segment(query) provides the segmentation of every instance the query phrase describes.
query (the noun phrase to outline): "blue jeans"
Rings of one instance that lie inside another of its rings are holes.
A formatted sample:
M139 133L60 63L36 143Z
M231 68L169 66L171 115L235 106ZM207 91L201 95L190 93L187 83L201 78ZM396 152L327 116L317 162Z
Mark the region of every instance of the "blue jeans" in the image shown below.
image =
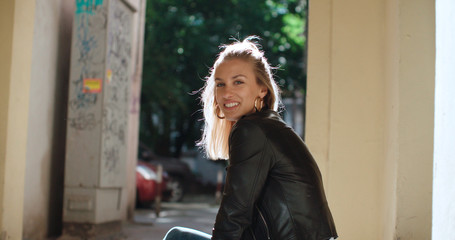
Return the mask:
M173 227L173 228L169 230L163 240L210 240L212 236L208 234L200 231L188 228L182 227Z

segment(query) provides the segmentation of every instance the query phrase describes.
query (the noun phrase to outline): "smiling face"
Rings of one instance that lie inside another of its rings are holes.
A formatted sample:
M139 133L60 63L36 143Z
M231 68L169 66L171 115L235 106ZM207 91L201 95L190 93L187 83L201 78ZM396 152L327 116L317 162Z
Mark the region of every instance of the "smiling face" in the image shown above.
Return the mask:
M230 121L236 121L245 115L254 112L254 102L257 97L263 98L267 93L267 87L259 85L256 80L253 66L250 62L240 59L233 59L222 62L216 69L214 77L215 81L215 99L226 119Z

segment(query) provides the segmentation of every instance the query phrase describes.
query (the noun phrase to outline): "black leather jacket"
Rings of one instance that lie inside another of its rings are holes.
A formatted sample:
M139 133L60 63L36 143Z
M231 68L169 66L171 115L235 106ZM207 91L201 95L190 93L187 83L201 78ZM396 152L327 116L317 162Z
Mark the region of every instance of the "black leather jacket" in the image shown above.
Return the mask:
M254 239L261 240L265 239L282 240L294 239L299 240L312 240L329 239L337 236L335 226L324 193L321 175L316 163L301 138L289 127L283 122L277 113L271 110L265 110L242 117L234 126L229 137L229 153L230 157L225 186L222 200L213 231L212 239L226 239L230 240L243 239Z

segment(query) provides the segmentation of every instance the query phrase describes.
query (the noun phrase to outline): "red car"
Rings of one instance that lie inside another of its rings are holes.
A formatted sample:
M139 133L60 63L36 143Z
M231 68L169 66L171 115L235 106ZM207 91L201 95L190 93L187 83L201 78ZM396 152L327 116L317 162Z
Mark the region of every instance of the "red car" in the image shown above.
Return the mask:
M189 167L188 164L176 158L166 157L155 155L153 151L143 143L139 142L138 155L139 160L146 163L150 163L154 165L161 164L164 170L168 174L167 187L166 191L163 192L164 200L171 202L177 202L182 201L185 193L185 188L194 181L194 176Z
M152 164L140 161L137 163L136 170L136 206L141 207L150 206L155 200L158 194L162 195L162 192L166 190L166 185L167 173L163 172L161 185L158 185L158 180L157 167Z

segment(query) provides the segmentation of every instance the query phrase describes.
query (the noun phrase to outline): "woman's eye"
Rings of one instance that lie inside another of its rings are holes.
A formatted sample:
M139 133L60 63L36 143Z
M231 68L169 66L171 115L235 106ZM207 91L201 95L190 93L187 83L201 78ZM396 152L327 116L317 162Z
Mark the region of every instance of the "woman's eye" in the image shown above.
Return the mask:
M234 83L237 85L244 83L241 81L235 81Z
M220 87L224 86L224 83L218 83L217 82L216 87Z

